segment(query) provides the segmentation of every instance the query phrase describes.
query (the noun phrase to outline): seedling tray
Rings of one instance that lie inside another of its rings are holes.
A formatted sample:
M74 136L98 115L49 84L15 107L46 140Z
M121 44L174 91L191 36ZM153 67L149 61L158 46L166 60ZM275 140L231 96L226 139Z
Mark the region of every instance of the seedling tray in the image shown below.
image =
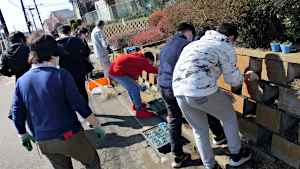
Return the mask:
M160 151L162 151L162 149L166 147L167 149L168 147L170 142L168 141L165 143L159 146L157 146L150 140L148 136L151 135L151 132L158 129L159 127L159 125L155 125L154 127L148 129L141 132L142 134L145 138L147 140L151 143L152 146Z
M154 110L157 114L161 114L167 112L166 106L162 98L157 98L159 99L156 99L152 101L148 102L148 104L152 110Z

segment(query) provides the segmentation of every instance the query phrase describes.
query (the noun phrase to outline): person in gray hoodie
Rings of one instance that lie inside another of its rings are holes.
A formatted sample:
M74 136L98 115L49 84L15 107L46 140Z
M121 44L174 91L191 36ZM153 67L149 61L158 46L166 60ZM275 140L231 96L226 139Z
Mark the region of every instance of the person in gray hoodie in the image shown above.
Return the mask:
M224 22L219 25L216 31L212 30L206 31L204 36L200 40L192 42L184 48L174 69L172 87L179 106L187 120L193 128L194 138L203 162L207 169L217 168L216 165L213 152L210 145L208 124L207 117L207 113L222 121L225 134L227 139L228 147L230 151L230 166L239 166L251 158L251 150L247 149L241 149L241 141L239 135L239 129L235 110L232 105L231 101L234 101L234 97L230 93L224 92L217 86L217 81L223 72L225 82L234 87L241 85L244 81L249 80L251 81L259 78L253 71L248 71L243 76L239 69L236 65L237 59L233 45L234 45L238 36L237 27L231 22Z

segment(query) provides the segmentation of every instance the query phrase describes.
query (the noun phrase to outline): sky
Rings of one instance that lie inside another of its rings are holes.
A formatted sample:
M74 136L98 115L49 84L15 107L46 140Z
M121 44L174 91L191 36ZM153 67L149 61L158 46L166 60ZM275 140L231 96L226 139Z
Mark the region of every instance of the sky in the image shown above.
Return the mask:
M28 32L28 30L25 19L20 0L0 0L0 8L4 17L4 19L8 28L9 32L17 31ZM41 17L42 22L46 19L48 19L51 11L55 11L63 9L68 9L73 10L71 3L69 3L69 0L35 0ZM27 8L27 12L29 16L30 21L32 21L32 16L29 10L28 11L29 5L31 8L35 8L33 0L23 0L24 7ZM30 11L34 14L34 19L38 29L42 29L42 27L37 14L37 12L35 9Z

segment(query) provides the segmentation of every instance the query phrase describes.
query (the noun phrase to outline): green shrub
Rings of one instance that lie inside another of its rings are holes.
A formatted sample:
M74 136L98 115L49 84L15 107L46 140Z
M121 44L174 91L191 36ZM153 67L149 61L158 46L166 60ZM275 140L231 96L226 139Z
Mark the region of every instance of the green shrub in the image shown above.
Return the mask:
M230 20L237 24L240 34L238 41L239 46L255 48L268 48L271 39L291 39L295 41L300 38L300 0L280 0L282 1L274 0L214 0L213 3L202 0L191 0L189 1L183 1L167 6L162 10L163 16L158 23L159 29L163 32L173 34L176 32L176 28L179 23L183 21L188 21L192 23L197 31L204 27L208 27L215 29L219 23Z
M298 38L300 38L300 16L299 18L300 14L299 11L295 12L295 13L288 16L283 20L283 24L285 25L284 33L288 36L293 38L296 44ZM296 7L299 8L299 6Z

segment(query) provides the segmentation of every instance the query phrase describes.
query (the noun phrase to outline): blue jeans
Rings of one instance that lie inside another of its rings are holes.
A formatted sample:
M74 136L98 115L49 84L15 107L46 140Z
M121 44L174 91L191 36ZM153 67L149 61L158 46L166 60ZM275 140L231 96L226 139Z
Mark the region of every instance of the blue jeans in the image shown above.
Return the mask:
M142 107L142 106L140 94L140 85L138 84L131 78L127 75L119 77L114 76L110 75L109 75L112 80L114 80L123 86L127 91L129 96L132 103L134 103L137 110L138 112Z

